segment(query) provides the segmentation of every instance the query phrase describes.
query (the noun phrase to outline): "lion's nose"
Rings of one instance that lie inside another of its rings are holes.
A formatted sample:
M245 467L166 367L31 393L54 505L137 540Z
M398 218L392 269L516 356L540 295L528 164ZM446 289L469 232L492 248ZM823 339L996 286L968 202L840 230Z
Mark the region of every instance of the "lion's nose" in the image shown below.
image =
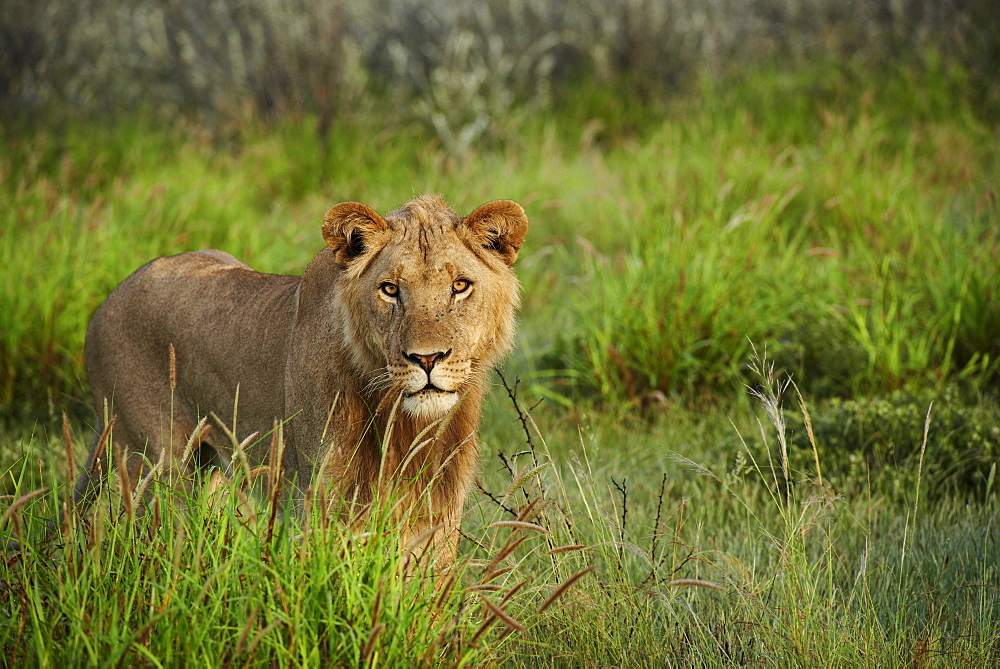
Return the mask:
M428 375L438 361L445 358L450 354L450 350L443 352L436 352L428 354L408 353L404 353L404 357L418 364L425 370Z

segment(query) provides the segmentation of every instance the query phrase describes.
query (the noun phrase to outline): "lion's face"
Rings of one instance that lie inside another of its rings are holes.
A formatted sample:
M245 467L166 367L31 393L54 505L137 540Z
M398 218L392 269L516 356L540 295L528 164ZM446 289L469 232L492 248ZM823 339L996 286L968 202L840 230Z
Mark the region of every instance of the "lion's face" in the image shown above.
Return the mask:
M402 395L402 409L416 418L433 419L444 415L454 407L470 384L481 379L510 348L520 286L510 268L526 233L527 221L520 206L510 201L490 202L463 219L438 198L421 197L383 219L377 213L358 203L339 204L327 213L324 234L342 269L338 295L344 302L341 311L349 326L346 330L356 371L368 378L368 391L397 388Z

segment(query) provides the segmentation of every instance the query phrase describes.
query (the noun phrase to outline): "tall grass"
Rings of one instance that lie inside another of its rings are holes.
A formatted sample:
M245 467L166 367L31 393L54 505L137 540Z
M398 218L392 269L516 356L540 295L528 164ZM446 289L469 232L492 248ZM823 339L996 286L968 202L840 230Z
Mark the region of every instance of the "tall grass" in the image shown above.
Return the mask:
M322 490L310 490L302 520L294 509L281 509L276 487L261 500L251 496L255 477L281 478L280 459L261 471L206 472L204 478L182 481L156 464L141 476L129 471L121 453L110 453L103 461L116 472L92 516L82 517L72 505L70 487L59 484L63 471L52 471L54 495L41 488L12 500L4 515L21 549L7 545L2 595L8 614L0 638L10 661L45 665L143 663L166 664L278 664L284 666L411 664L482 664L502 651L501 639L525 628L510 611L528 598L528 610L545 611L587 572L570 572L562 556L553 557L541 571L515 585L506 566L513 549L544 528L532 523L528 508L515 519L488 523L471 531L469 536L487 551L488 560L465 562L441 571L432 551L422 551L430 533L404 540L389 497L378 501L364 518L334 519ZM66 422L67 479L73 480L73 442ZM17 488L26 488L23 467ZM562 585L551 578L562 573Z
M782 412L789 387L765 358L753 366L756 417L734 417L740 439L723 453L706 448L722 425L667 424L623 442L620 432L589 421L582 431L560 424L558 414L530 415L514 385L504 420L487 430L482 484L465 516L460 568L433 576L426 562L407 566L396 526L378 513L361 525L347 525L316 515L305 525L269 514L268 502L254 499L237 471L229 481L216 470L186 493L155 481L146 502L128 510L126 478L113 479L94 516L85 522L70 513L54 538L45 539L45 522L64 499L62 467L46 456L53 492L35 498L28 490L38 482L28 459L11 473L23 477L3 519L31 550L5 556L0 601L6 613L0 635L10 661L42 664L144 662L173 665L194 663L315 666L323 664L589 664L754 663L774 664L939 663L983 666L998 661L1000 630L1000 546L990 527L995 497L960 505L925 505L919 481L903 500L878 500L879 490L844 498L821 477L824 444L813 442L814 458L804 470L792 468ZM930 456L935 448L925 429L909 436Z
M597 251L584 258L581 281L574 287L580 327L564 332L564 351L604 394L640 399L652 392L694 400L736 388L748 337L771 342L784 367L808 375L813 393L838 395L898 389L912 384L938 386L957 377L993 385L998 369L996 290L1000 283L994 177L1000 173L989 130L958 109L954 125L941 126L936 103L914 100L909 116L873 89L842 102L804 100L779 77L723 93L709 86L703 99L641 139L604 154L599 175L610 174L618 206L592 234Z
M567 514L547 527L567 528L577 543L589 545L583 554L598 565L594 582L563 602L572 620L529 627L527 641L514 652L519 664L564 659L586 664L755 663L837 664L918 662L981 663L995 661L1000 580L992 560L1000 548L989 529L989 509L979 504L922 506L919 485L898 502L873 503L878 490L850 498L840 496L820 475L824 446L814 441L809 468L793 469L786 452L788 438L783 413L788 382L778 377L772 362L759 357L750 369L759 417L754 427L740 419L740 444L715 463L690 458L715 458L704 433L687 442L689 424L630 448L618 431L580 436L575 448L548 471L547 492ZM925 429L909 436L930 451ZM662 479L650 475L648 459L662 467ZM664 451L671 443L677 448L669 462ZM809 412L800 397L797 411ZM957 548L947 558L944 545Z

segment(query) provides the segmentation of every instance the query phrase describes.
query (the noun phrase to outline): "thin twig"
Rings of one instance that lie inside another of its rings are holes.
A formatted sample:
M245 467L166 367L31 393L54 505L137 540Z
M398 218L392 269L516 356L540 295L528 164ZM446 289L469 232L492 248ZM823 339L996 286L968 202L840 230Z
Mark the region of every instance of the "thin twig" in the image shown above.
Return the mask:
M619 567L620 569L623 557L623 547L625 540L627 512L627 484L624 477L620 486L611 476L611 481L614 486L622 495L622 509L620 531L620 536L621 542L619 546Z
M518 516L517 512L504 505L502 501L498 499L488 491L484 487L481 482L477 478L476 484L479 490L498 506L516 519Z
M513 388L509 385L499 368L495 368L495 372L499 377L503 386L507 392L517 414L526 438L526 442L532 455L533 461L537 465L534 443L525 413L521 408L517 398L517 387L520 382L520 378L516 379Z
M661 481L661 485L659 493L656 513L652 535L650 559L653 564L650 574L644 582L649 582L655 577L656 569L662 563L663 555L658 561L656 558L657 547L659 536L659 530L661 519L662 508L665 492L665 488L667 480L667 473L664 471Z

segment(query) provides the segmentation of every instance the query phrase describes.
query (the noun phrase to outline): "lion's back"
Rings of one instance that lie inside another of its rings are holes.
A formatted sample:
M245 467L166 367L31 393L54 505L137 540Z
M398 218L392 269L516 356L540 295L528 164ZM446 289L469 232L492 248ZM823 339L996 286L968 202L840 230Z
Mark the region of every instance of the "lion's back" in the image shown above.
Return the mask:
M105 345L136 344L138 339L150 344L164 336L171 339L177 326L192 325L191 320L203 320L205 312L218 306L220 292L231 292L225 277L234 270L254 273L248 266L226 253L213 250L186 253L152 260L133 272L114 289L97 309L88 327L85 350L88 360Z
M149 410L155 402L161 402L170 385L170 350L173 346L178 396L204 409L232 411L230 396L243 376L251 386L255 378L281 377L286 332L294 317L294 293L300 277L259 273L227 253L213 250L186 253L154 260L134 271L105 300L92 317L85 342L85 363L96 403L114 394L127 412L130 402L136 403L135 410Z

